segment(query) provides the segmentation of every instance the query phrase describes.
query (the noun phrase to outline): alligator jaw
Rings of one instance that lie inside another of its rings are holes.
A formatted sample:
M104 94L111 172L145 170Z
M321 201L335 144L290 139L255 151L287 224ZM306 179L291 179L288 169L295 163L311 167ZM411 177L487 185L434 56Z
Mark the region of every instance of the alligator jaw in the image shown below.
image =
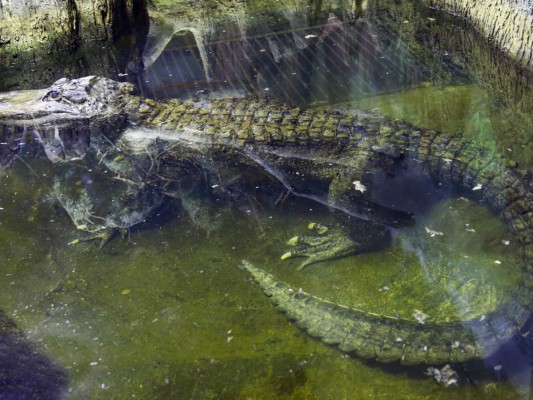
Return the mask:
M30 125L35 126L50 123L58 124L74 120L78 120L87 118L76 108L60 102L44 102L43 98L48 93L48 89L42 89L40 90L30 90L14 91L0 94L0 123L7 125Z

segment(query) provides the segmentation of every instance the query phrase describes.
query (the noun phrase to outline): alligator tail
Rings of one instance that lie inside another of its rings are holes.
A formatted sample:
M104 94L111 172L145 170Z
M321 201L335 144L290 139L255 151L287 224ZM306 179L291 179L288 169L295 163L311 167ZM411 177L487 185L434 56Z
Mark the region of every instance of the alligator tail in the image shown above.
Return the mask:
M383 316L336 304L291 287L287 284L276 279L270 274L243 259L242 267L249 272L267 295L286 315L313 336L348 353L354 353L362 358L375 360L381 362L399 362L406 365L423 364L435 365L450 362L463 362L476 358L485 358L492 354L519 329L521 314L528 312L516 302L511 302L500 311L489 315L463 322L437 324L425 323L387 316Z

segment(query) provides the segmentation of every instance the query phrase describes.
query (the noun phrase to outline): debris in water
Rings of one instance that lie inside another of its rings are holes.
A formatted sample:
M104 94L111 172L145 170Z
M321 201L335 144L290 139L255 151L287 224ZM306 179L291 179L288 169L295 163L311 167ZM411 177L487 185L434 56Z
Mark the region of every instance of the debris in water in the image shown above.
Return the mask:
M430 229L431 228L425 227L426 232L431 236L429 237L442 236L443 234L443 232L438 231Z
M428 368L425 375L432 377L437 383L446 387L457 386L459 381L459 377L457 373L451 366L447 364L441 369L433 367Z
M413 316L417 322L421 324L425 324L425 321L429 316L422 312L421 310L415 309L415 311L413 314Z
M471 189L474 191L480 190L484 187L483 186L482 184L477 184L476 186Z
M354 186L356 191L359 191L363 193L367 190L366 186L364 186L361 182L356 180L357 181L352 182Z

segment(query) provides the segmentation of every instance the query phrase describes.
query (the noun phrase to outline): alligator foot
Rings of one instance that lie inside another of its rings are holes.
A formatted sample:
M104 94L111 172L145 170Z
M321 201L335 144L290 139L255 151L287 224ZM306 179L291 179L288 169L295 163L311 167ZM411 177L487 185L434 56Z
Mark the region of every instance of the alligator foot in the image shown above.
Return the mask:
M350 237L344 229L339 226L332 226L316 223L310 223L307 227L315 233L311 235L295 236L286 243L291 246L295 246L295 249L289 251L282 255L280 259L284 260L293 257L306 257L306 260L299 265L298 270L302 270L307 266L314 263L325 261L350 255L357 253L360 249L361 245Z
M87 237L83 238L75 239L67 244L72 245L77 244L83 242L95 241L99 242L98 247L99 251L111 241L119 234L122 239L126 238L127 234L127 229L111 228L113 229L106 229L105 231L97 233Z

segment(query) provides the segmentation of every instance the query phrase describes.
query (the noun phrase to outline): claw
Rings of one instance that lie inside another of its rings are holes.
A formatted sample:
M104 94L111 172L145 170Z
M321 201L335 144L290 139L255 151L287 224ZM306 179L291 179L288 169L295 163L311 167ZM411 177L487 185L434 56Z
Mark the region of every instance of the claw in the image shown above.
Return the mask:
M307 256L307 246L302 246L298 248L287 252L285 253L281 256L281 260L284 260L289 258L303 256Z
M299 242L300 239L299 236L295 236L293 237L287 241L287 245L294 246L296 246Z
M307 235L295 236L287 241L287 245L294 246L301 246L301 248L309 246L314 246L314 247L326 244L331 241L331 235L325 234L320 235L316 233L312 235Z
M329 231L330 227L324 224L318 223L311 222L313 223L309 223L308 228L308 229L313 230L318 234L321 235L323 235Z

